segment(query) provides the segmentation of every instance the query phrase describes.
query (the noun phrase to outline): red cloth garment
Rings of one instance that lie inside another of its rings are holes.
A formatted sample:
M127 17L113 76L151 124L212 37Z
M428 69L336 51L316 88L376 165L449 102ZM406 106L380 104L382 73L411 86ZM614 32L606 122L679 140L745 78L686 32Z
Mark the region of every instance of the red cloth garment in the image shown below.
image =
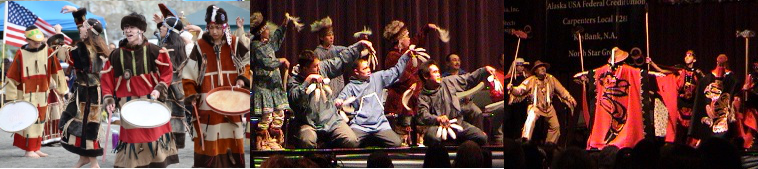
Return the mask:
M668 122L666 126L666 131L665 142L674 142L676 137L676 129L677 123L680 118L678 112L677 97L678 93L676 83L677 79L676 75L671 74L661 77L656 77L657 82L658 86L658 93L661 97L669 113L668 116Z
M112 52L110 58L106 63L101 74L101 86L103 96L115 96L119 98L125 99L129 97L139 97L149 95L159 84L167 86L172 83L173 69L168 54L158 52L160 48L158 46L145 42L142 46L132 48L122 47ZM127 129L122 126L120 132L120 141L128 143L145 143L155 141L165 134L171 132L171 127L169 122L161 126L153 128L139 128ZM133 65L138 68L129 81L122 75L117 74L116 72L130 72L123 69L128 69ZM118 66L123 64L127 66ZM126 46L124 42L122 46ZM124 59L124 63L120 62Z
M636 143L644 138L643 122L641 96L641 73L639 69L626 65L618 66L617 70L611 71L609 64L593 70L595 73L593 77L596 88L596 95L594 123L588 141L588 149L596 148L601 149L608 145L614 145L620 148L633 147Z
M749 148L754 144L754 140L755 136L753 133L758 132L758 123L756 120L756 115L758 112L755 108L747 108L744 113L737 113L738 117L738 120L740 120L742 125L741 134L741 135L745 141L743 147L745 148Z
M417 74L418 69L417 65L407 64L397 82L387 87L387 98L384 106L386 115L392 113L402 115L415 115L416 107L419 93L422 85ZM400 49L396 46L389 52L385 58L384 67L387 68L393 67L399 59L408 49ZM427 34L431 29L428 27L423 27L420 32L411 38L411 44L422 48L425 44ZM411 85L416 83L416 90L412 95L408 104L408 106L413 110L407 110L403 107L402 100L402 96L405 91L410 89Z

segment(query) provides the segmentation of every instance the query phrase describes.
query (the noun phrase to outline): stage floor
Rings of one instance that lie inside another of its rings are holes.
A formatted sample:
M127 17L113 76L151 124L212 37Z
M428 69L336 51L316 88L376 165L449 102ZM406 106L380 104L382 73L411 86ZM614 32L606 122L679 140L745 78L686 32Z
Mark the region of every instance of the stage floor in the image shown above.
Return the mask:
M427 149L426 147L405 147L403 148L367 148L345 149L290 149L278 151L251 151L254 167L260 167L260 164L271 155L281 155L288 156L288 158L300 158L306 154L317 154L332 155L336 157L338 167L355 168L365 168L368 157L373 151L382 151L387 152L390 158L393 159L393 163L395 167L410 168L421 168L423 165L424 156ZM492 151L492 158L493 168L504 168L503 147L492 147L486 146L482 148ZM457 147L453 146L448 146L447 148L452 164L453 158L455 160Z

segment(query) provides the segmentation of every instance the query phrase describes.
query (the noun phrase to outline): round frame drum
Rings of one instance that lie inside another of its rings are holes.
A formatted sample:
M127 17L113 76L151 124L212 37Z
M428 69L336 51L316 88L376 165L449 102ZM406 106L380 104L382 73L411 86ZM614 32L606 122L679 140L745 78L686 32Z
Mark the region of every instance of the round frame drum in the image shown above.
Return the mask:
M219 114L226 115L242 115L246 114L250 112L250 91L246 89L228 86L215 88L209 91L204 101L213 111Z
M26 129L37 121L39 116L37 107L31 103L26 101L13 101L11 102L5 103L4 107L0 108L0 129L7 132L17 132Z
M171 117L171 112L169 108L164 104L160 102L154 100L146 99L135 99L137 100L132 100L124 104L120 109L122 122L123 121L137 128L152 128L161 126L169 122Z

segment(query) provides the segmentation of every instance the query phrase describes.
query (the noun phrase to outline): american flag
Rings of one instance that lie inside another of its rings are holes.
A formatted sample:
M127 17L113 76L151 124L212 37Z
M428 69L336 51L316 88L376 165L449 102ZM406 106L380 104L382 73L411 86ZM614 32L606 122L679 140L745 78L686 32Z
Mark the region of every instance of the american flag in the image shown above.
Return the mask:
M7 27L5 31L5 36L4 40L6 44L17 47L20 47L26 44L26 38L24 35L26 28L31 25L36 25L47 37L54 35L55 33L53 26L48 23L41 18L40 18L30 11L17 3L12 1L8 1L8 15L5 24ZM70 44L73 40L64 34L64 40L66 44Z

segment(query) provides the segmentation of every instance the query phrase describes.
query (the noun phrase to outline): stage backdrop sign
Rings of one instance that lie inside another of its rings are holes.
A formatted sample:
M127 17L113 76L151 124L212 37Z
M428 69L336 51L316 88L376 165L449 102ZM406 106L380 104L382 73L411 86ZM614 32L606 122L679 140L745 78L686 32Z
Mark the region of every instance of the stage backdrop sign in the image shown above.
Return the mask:
M640 48L644 56L646 51L645 42L645 0L546 0L546 14L545 35L546 41L545 56L539 57L553 64L553 72L566 72L575 73L580 70L580 57L578 36L575 32L582 30L583 47L584 51L584 65L587 70L596 68L606 63L613 47L617 46L628 52L633 48Z
M505 44L505 61L506 65L510 65L512 62L516 53L516 46L520 46L518 56L522 58L533 59L541 53L539 41L543 35L539 33L541 31L539 24L543 23L544 18L543 5L533 0L507 0L505 6L504 14ZM528 38L521 40L520 45L517 38L509 33L514 30L519 30L528 32Z

